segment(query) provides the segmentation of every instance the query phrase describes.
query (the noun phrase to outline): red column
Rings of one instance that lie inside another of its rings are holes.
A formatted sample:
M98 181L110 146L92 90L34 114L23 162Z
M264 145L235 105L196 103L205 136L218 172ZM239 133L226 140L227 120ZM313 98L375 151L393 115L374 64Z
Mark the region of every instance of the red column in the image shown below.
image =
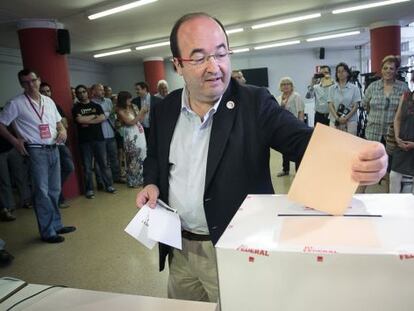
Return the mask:
M381 62L384 57L388 55L400 55L401 51L400 49L401 43L401 27L398 25L386 25L384 23L371 26L370 32L371 46L371 71L379 73L381 72Z
M72 104L67 56L56 53L57 43L57 29L63 28L63 25L53 20L22 20L18 25L18 33L23 64L24 67L31 69L37 72L42 80L51 85L53 99L63 110L67 116L69 125L68 134L68 138L73 156L77 155L75 141L73 129L74 127L71 114ZM81 176L79 156L75 156L74 160L76 168L76 173L71 175L66 182L63 189L65 197L70 198L79 195L80 189L77 176Z
M146 82L149 84L150 89L150 93L153 94L157 93L157 82L162 79L165 79L165 75L164 62L162 57L152 57L144 59L144 73Z

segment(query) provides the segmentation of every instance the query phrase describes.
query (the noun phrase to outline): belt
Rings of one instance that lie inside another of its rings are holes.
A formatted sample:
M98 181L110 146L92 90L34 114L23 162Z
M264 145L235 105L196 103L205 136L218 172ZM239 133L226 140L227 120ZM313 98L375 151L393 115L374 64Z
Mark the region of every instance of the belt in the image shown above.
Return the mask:
M49 144L51 145L45 144L26 144L25 146L29 148L36 148L49 149L53 149L57 147L57 145L55 144Z
M211 239L209 235L205 235L197 234L184 230L182 230L182 237L188 240L197 241L210 241Z

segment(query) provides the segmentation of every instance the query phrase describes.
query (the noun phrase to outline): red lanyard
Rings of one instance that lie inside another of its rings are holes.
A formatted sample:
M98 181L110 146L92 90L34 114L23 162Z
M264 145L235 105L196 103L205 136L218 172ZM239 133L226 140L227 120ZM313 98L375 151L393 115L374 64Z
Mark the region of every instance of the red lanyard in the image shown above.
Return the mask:
M42 123L42 119L44 112L44 105L41 105L41 96L40 99L41 112L39 115L39 113L35 107L35 106L29 96L28 97L26 93L25 95L30 104L32 108L35 112L36 114L39 118Z

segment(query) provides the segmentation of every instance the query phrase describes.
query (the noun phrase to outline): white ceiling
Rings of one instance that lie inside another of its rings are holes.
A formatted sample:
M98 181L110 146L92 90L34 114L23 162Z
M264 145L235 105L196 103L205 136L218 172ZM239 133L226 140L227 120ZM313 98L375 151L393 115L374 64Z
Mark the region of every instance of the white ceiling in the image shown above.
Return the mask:
M414 21L414 1L361 11L335 15L330 13L332 9L367 2L338 0L278 0L212 0L208 1L162 0L124 12L92 21L87 19L87 14L103 6L118 5L120 1L80 0L12 0L2 0L0 7L0 47L19 48L16 22L23 18L55 19L64 24L71 36L72 56L92 60L94 54L127 47L134 47L140 44L167 39L174 22L185 13L204 11L218 18L228 28L235 26L247 26L259 22L312 12L322 12L321 18L256 30L250 30L230 35L230 44L232 48L241 47L250 47L260 44L291 39L304 39L311 36L340 31L358 29L364 30L361 35L339 39L309 43L283 48L283 50L312 48L320 46L341 48L364 44L369 41L369 26L378 22L397 22L404 26ZM114 64L133 62L138 58L153 56L169 57L169 46L102 58L98 61Z

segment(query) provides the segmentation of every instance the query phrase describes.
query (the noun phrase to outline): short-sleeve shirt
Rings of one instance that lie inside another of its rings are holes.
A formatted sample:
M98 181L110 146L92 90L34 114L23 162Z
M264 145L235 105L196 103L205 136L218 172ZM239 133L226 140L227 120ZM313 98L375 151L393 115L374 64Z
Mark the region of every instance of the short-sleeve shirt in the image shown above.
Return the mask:
M286 110L290 111L296 118L298 118L298 114L300 111L304 112L304 103L300 96L298 92L293 92L289 97L287 102L285 106L283 106ZM278 103L282 106L282 95L279 95L277 98Z
M77 123L78 133L78 139L79 143L86 143L94 141L100 141L104 140L102 128L100 123L94 124L81 124L76 121L76 118L78 115L83 116L87 116L94 115L98 116L104 114L102 107L98 104L92 102L86 103L88 104L80 103L73 107L72 112L74 121Z
M364 104L366 107L369 103L370 110L369 111L367 125L365 134L367 139L377 141L381 141L381 138L386 135L389 126L393 123L396 111L402 94L409 91L407 84L401 81L396 80L394 83L393 89L387 100L384 93L384 81L381 79L370 84L365 93L364 100Z
M361 101L361 96L359 88L355 85L349 82L348 81L342 89L338 83L337 83L332 86L329 91L329 95L328 102L333 103L336 111L341 103L349 110L352 110L353 104ZM356 122L358 117L356 112L348 119L348 122L354 121Z
M28 144L45 144L47 145L54 144L58 133L56 124L61 121L61 117L52 99L44 95L40 95L40 105L28 97L24 93L15 97L8 102L0 114L0 122L6 126L9 126L13 121L17 131ZM41 138L40 131L40 125L49 125L50 138Z
M322 84L321 84L314 86L315 109L316 112L324 114L329 113L328 101L329 95L329 91L333 84L332 84L328 86L322 86Z

